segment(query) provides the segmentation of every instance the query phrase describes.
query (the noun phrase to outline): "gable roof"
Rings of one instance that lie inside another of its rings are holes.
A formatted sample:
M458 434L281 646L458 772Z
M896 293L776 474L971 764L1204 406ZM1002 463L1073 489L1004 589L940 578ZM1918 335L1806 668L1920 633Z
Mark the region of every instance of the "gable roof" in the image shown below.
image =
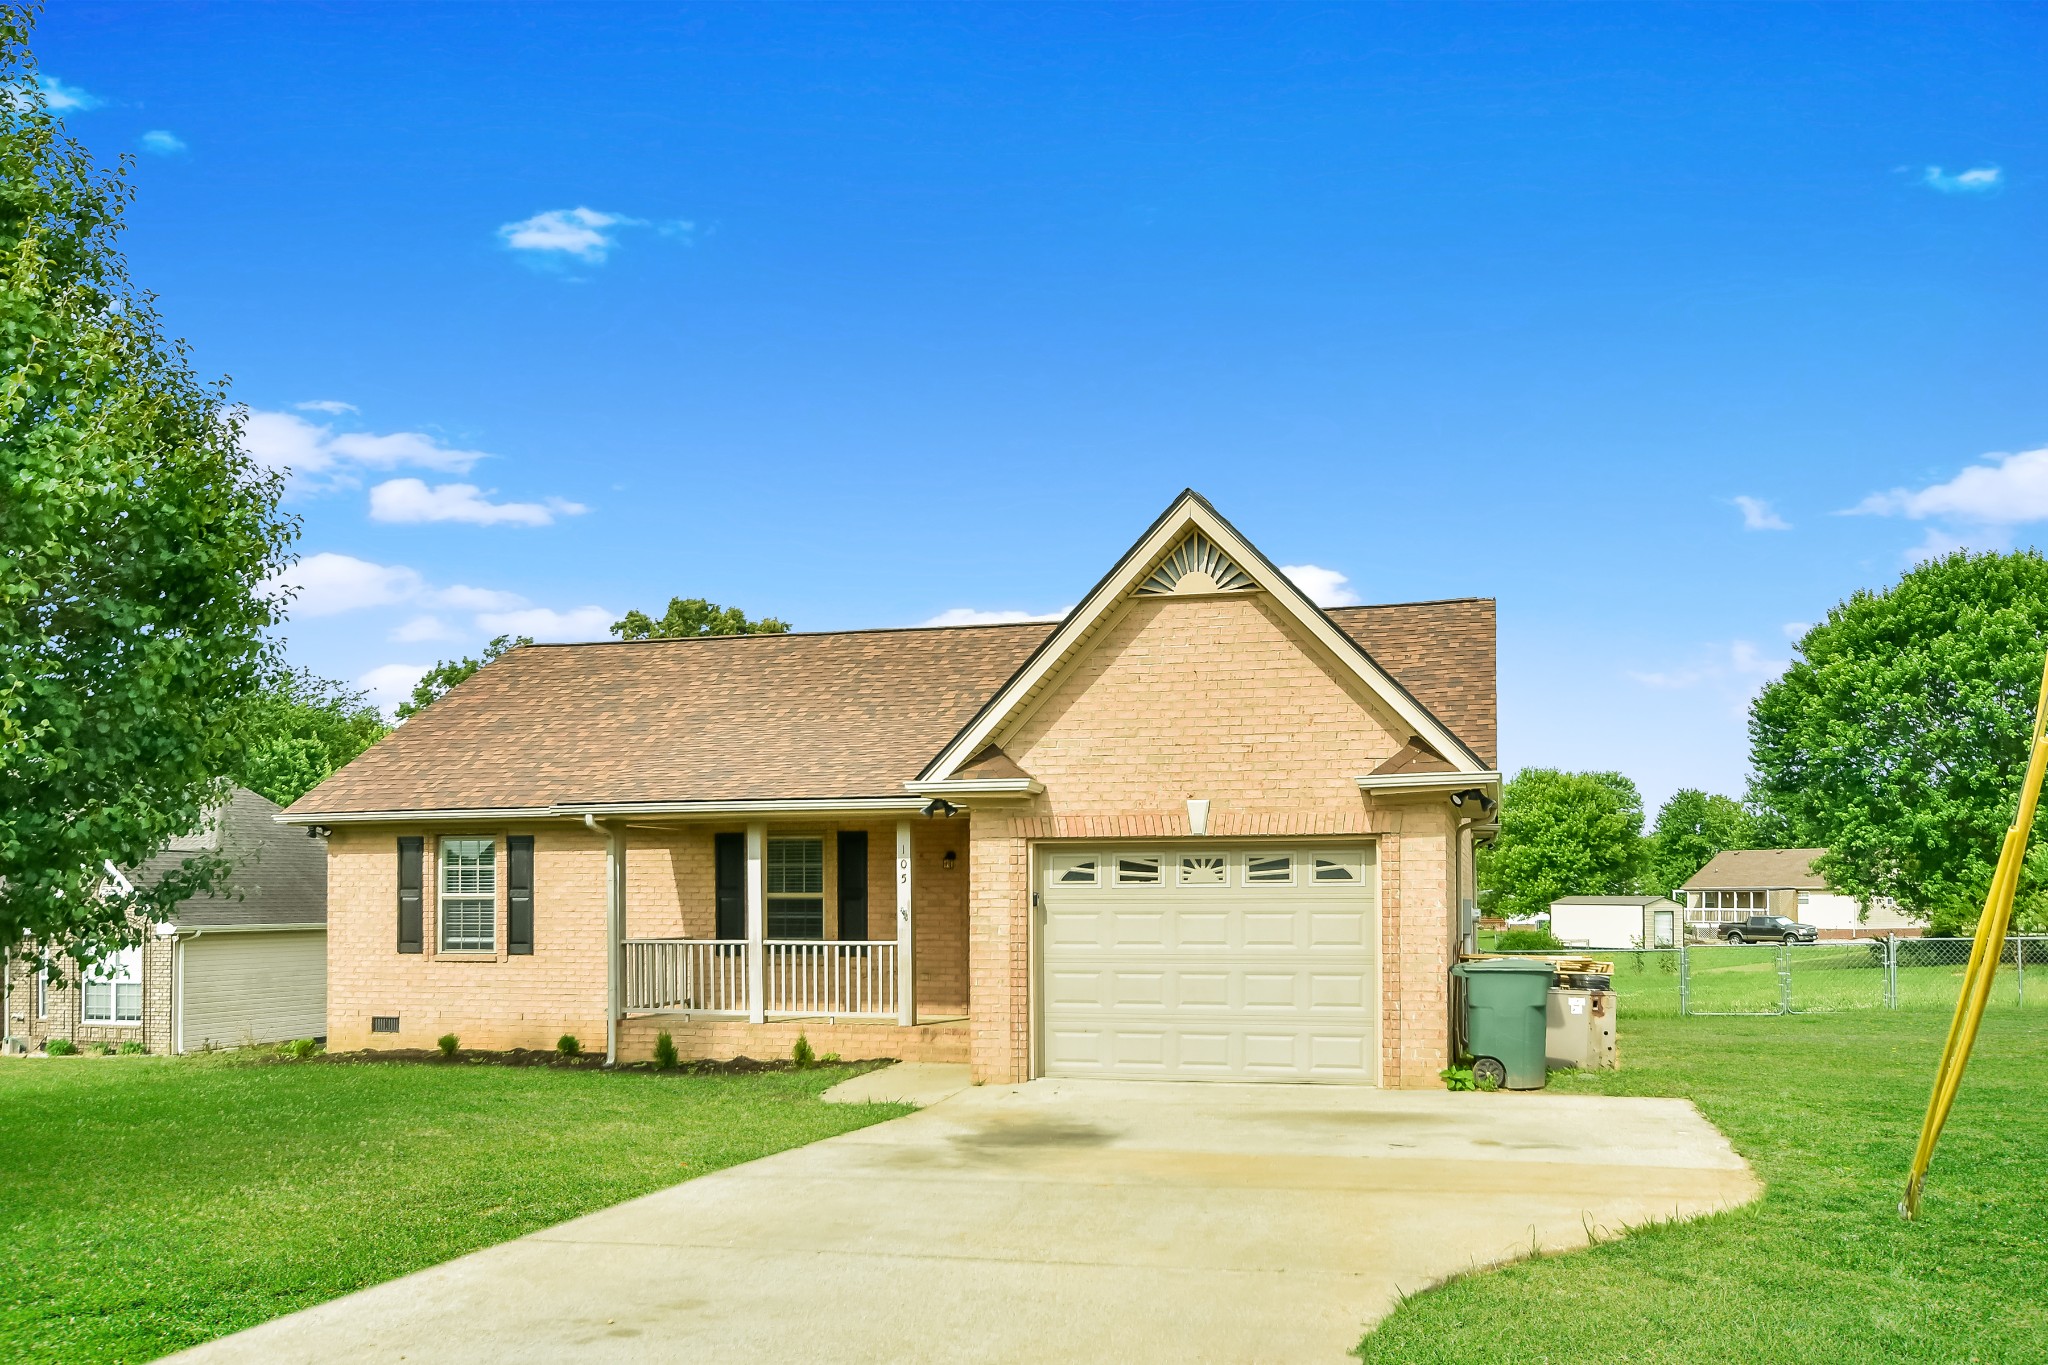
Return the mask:
M1663 896L1623 896L1579 895L1555 898L1550 904L1554 906L1561 905L1590 906L1627 906L1642 907L1654 904L1675 904Z
M990 743L1013 717L1025 713L1131 597L1174 592L1173 582L1187 570L1205 592L1260 589L1338 664L1458 772L1485 773L1489 765L1276 567L1201 495L1186 488L1055 629L1024 664L918 776L922 784L951 780L960 766Z
M302 829L281 827L274 818L281 808L256 792L237 786L199 831L178 840L131 872L131 880L142 885L151 884L198 851L216 851L232 865L225 894L195 896L176 906L169 919L181 927L221 927L262 924L320 924L326 921L327 883L325 845Z
M1717 854L1697 873L1682 884L1684 890L1729 889L1770 889L1829 890L1827 882L1812 870L1813 861L1827 852L1825 848L1800 849L1728 850Z
M416 812L557 814L560 809L766 802L917 804L905 787L949 748L1067 624L1035 623L525 646L508 651L293 804L286 817L303 823ZM1316 610L1302 598L1303 608L1386 679L1385 684L1445 737L1423 749L1463 754L1466 766L1490 767L1495 755L1494 603L1475 599ZM964 751L955 778L1028 780L1012 759L984 742ZM1249 567L1295 590L1260 556Z

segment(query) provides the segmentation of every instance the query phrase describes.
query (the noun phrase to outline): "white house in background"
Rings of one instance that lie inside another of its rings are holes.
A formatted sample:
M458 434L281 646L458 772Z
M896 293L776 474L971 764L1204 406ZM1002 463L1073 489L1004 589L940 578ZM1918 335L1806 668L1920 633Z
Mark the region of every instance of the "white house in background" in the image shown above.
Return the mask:
M1678 903L1663 896L1572 896L1552 901L1550 908L1550 929L1553 935L1570 946L1597 948L1666 948L1676 946L1681 909Z
M1812 866L1827 850L1823 848L1731 850L1716 854L1701 870L1683 884L1685 922L1695 937L1716 937L1718 926L1756 915L1781 915L1818 928L1824 937L1849 937L1872 932L1917 934L1924 927L1888 900L1873 901L1866 913L1857 898L1834 891Z

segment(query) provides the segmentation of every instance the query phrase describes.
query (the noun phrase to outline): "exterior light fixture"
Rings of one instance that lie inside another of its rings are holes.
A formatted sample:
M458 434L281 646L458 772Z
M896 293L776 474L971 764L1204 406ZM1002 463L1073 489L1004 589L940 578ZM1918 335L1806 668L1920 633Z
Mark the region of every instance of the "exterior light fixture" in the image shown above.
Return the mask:
M949 818L957 814L960 808L942 798L935 798L923 808L921 813L928 818L942 816Z

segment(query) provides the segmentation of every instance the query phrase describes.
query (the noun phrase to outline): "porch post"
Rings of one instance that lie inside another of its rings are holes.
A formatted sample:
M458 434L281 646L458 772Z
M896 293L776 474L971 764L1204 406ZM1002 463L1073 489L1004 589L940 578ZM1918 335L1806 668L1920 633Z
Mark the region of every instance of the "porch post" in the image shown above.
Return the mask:
M621 973L625 928L626 860L625 833L622 826L608 822L600 826L606 838L606 884L607 988L606 1065L615 1067L618 1062L618 1027L621 1016Z
M765 939L765 822L746 825L746 907L749 1021L757 1024L765 1021L766 982Z
M912 896L913 826L910 820L898 820L896 831L896 928L899 1017L899 1026L913 1026L916 1022L916 1004Z

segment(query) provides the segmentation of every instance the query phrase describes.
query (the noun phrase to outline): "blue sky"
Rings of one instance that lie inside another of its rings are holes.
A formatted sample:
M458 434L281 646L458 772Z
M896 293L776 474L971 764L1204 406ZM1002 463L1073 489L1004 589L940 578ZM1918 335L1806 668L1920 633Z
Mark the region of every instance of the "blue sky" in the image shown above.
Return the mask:
M1075 600L1183 485L1201 489L1269 554L1333 600L1499 598L1503 763L1621 768L1655 801L1682 784L1740 791L1746 697L1790 657L1790 635L1856 588L1886 584L1929 547L2033 544L2048 513L2048 90L2048 11L2003 6L897 7L134 6L69 3L45 15L37 50L72 131L102 155L135 154L130 264L205 373L230 374L261 456L290 464L306 564L288 649L295 662L384 689L503 630L592 639L620 612L700 595L817 629L897 625L971 612L1053 613Z

